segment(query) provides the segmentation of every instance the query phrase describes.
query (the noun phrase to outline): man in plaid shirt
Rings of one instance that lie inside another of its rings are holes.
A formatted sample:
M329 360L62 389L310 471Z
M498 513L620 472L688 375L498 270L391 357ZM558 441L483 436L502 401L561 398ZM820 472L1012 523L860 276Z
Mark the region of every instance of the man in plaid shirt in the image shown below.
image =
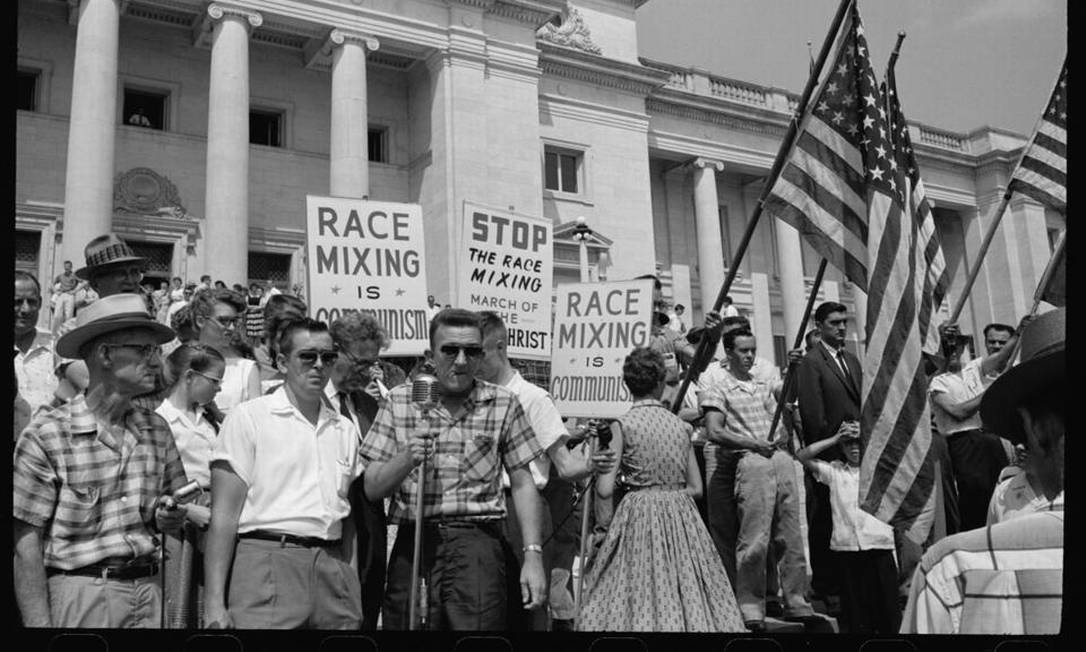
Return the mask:
M779 563L785 619L805 620L813 617L813 610L806 598L806 564L800 530L798 492L792 458L780 448L786 438L782 432L770 433L777 395L781 392L781 381L768 383L751 375L756 349L756 339L748 329L726 331L722 339L728 362L728 372L699 395L710 441L738 452L734 486L739 524L736 548L736 593L745 624L753 631L764 630L766 587L766 557L772 540Z
M442 399L425 420L411 401L411 384L392 389L358 451L367 462L364 478L366 496L372 500L394 495L389 514L390 521L400 525L390 561L382 618L386 629L409 629L408 606L419 478L415 467L425 458L423 547L420 574L427 586L427 628L441 630L500 630L506 628L505 509L500 473L502 466L509 472L513 499L523 537L525 556L519 579L524 607L539 608L546 597L540 533L540 498L527 464L543 452L517 399L509 390L475 378L484 353L479 316L467 310L445 309L431 320L429 349L425 355L434 365Z
M172 509L170 495L186 483L186 476L168 424L156 413L131 406L131 398L152 388L160 365L158 345L174 337L171 329L152 320L141 297L135 294L119 294L99 300L79 313L76 327L58 340L56 348L61 356L86 360L90 378L86 393L55 409L39 413L18 438L14 459L14 580L16 597L24 625L31 627L160 627L161 619L156 532L179 528L184 519L184 509Z

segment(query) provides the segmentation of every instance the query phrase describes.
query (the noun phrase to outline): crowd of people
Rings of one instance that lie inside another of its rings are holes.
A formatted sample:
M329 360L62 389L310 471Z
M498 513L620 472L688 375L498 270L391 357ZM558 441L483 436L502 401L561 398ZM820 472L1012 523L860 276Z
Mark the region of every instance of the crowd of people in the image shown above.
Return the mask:
M633 404L617 421L564 419L545 390L527 381L509 357L507 330L500 315L439 306L431 295L429 348L421 358L381 358L389 337L371 314L351 311L330 324L314 320L299 296L213 281L141 287L144 261L112 233L87 244L84 268L57 276L51 330L37 328L43 298L39 281L24 271L15 274L14 580L21 621L28 627L256 628L760 632L789 620L808 630L862 633L1054 633L1061 605L1064 399L1064 309L984 329L986 354L963 362L966 341L955 324L941 326L941 353L927 360L935 455L942 464L940 524L922 547L859 507L862 365L845 346L848 310L836 301L818 305L804 350L788 351L786 373L796 375L786 395L780 368L762 357L750 321L731 305L688 328L683 305L669 310L655 278L655 319L649 344L630 351L621 372ZM427 377L440 391L420 410L411 380ZM694 360L704 337L723 353L706 364ZM60 297L85 283L98 297L88 303ZM592 535L583 543L576 532L588 503ZM584 574L578 609L573 609L576 572ZM673 411L684 374L695 380ZM416 528L422 532L421 557L413 558Z

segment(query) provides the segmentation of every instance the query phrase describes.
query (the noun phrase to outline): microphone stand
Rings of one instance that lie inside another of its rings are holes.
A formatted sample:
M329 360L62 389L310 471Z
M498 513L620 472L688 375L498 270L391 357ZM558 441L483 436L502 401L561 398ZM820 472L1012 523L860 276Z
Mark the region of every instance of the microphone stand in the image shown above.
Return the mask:
M426 467L425 456L417 467L418 471L416 506L412 571L409 598L409 630L421 630L425 624L426 615L425 608L420 609L420 602L427 599L425 586L420 587L420 577L421 561L423 520ZM422 419L429 427L429 408L421 408ZM420 616L416 621L416 612Z
M588 541L590 514L593 507L593 501L595 489L595 476L591 476L586 484L583 505L580 546L579 571L577 582L574 614L576 623L581 620L581 607L584 601L583 587L586 570L587 555L589 550ZM588 454L590 458L595 452L596 444L596 438L594 434L588 438Z

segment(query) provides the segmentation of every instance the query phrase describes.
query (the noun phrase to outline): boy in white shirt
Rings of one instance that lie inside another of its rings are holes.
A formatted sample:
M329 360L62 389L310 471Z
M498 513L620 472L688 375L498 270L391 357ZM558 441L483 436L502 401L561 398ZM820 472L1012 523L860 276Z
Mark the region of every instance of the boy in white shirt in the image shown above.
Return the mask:
M897 632L900 625L900 613L897 602L897 568L894 555L895 546L893 529L859 507L859 482L861 451L859 423L855 421L844 421L834 436L814 443L798 451L796 457L818 481L829 487L833 527L830 548L837 561L840 574L842 623L844 631L863 634ZM819 454L835 445L839 445L846 461L826 462L817 458Z

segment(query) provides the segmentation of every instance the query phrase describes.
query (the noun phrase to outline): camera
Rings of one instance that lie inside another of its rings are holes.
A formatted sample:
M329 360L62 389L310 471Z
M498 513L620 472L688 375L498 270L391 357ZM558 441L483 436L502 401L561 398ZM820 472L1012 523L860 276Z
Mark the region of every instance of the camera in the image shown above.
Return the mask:
M596 426L596 435L598 439L598 446L599 450L607 450L612 439L613 435L611 428L611 422L608 420L600 420Z

